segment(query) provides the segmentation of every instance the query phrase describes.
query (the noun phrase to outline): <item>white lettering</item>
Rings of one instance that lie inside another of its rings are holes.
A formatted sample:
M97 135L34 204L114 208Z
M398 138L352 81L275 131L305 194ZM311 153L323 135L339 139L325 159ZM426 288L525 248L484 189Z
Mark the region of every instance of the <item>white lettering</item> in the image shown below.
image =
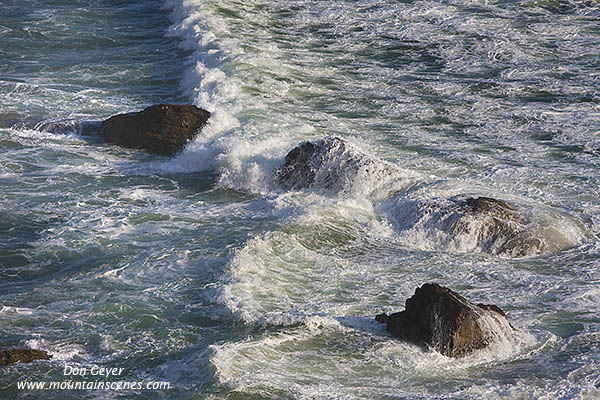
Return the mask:
M107 368L95 366L91 368L91 375L98 376L102 376L106 377L113 376L119 376L123 373L123 368Z
M74 375L85 376L87 373L87 369L84 367L75 367L65 364L64 370L63 371L63 375L67 376L70 375Z

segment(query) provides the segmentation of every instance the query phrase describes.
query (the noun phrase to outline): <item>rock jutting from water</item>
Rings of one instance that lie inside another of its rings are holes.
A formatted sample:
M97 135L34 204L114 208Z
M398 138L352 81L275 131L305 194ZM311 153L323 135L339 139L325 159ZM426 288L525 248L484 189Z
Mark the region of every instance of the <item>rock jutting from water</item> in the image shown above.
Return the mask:
M439 248L462 252L478 251L492 254L519 257L540 253L550 250L543 239L536 234L530 212L524 207L491 197L474 197L458 195L450 198L428 198L406 201L402 198L391 198L383 209L393 226L399 231L418 230L419 234L437 241Z
M107 142L130 148L144 149L153 153L168 156L173 156L182 151L186 143L197 135L199 130L205 126L210 116L209 112L190 104L177 105L173 104L160 104L151 106L139 112L115 115L102 122L101 135Z
M320 164L318 160L312 160L317 150L317 146L310 142L305 142L291 150L286 156L284 166L277 171L277 175L280 183L287 188L307 188L313 183Z
M283 163L273 174L278 187L287 190L310 190L365 195L375 200L376 210L382 212L396 230L432 240L431 247L458 252L480 252L511 257L523 257L542 254L567 248L572 245L567 237L541 229L532 207L485 196L456 195L448 198L422 198L415 196L415 192L405 190L413 178L401 168L364 152L354 144L338 137L325 137L320 139L301 143L288 152ZM420 185L415 185L416 190L420 190Z
M524 255L529 248L538 244L524 239L520 241L515 239L526 231L529 221L517 212L516 208L504 201L488 197L469 197L458 201L451 208L448 220L450 224L449 231L456 240L463 236L471 237L477 242L477 246L487 252L494 254L506 254Z
M467 356L477 350L485 348L498 338L511 334L514 329L510 326L503 311L495 305L473 304L452 290L433 283L427 283L416 289L412 297L406 300L405 310L391 315L381 314L376 316L377 322L387 323L387 329L393 336L410 342L426 345L446 356L455 358Z
M17 363L26 363L31 362L37 360L49 360L52 356L43 350L27 349L8 349L0 352L0 365L7 365Z
M302 143L290 151L286 156L283 166L276 171L276 176L280 185L287 190L295 190L309 188L317 188L335 190L343 190L356 184L358 176L366 177L370 176L384 179L392 174L392 166L382 161L361 152L352 144L337 137L326 137L315 141Z

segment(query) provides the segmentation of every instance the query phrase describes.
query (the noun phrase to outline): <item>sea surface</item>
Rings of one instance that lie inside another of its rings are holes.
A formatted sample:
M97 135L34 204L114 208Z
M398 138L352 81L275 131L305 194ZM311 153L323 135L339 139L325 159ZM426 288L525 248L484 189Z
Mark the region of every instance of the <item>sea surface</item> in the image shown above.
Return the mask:
M3 0L0 4L0 348L27 347L48 350L53 360L0 368L0 398L71 399L122 398L237 399L600 399L600 3L595 0L402 1L204 0ZM473 301L501 306L517 331L470 356L458 360L391 337L373 316L403 310L405 300L427 281L447 286ZM114 114L140 110L155 103L192 103L213 113L208 126L174 159L109 145L93 134L102 120ZM445 228L444 204L468 197L491 197L507 201L529 220L524 236L509 250L482 245L477 224L459 235ZM321 167L319 178L309 188L287 189L278 184L277 173L289 151L306 140L317 141L327 137L340 137L348 143ZM18 381L170 382L169 390L19 390ZM124 368L119 377L65 376L65 365L77 368ZM357 159L367 160L371 168L351 169Z

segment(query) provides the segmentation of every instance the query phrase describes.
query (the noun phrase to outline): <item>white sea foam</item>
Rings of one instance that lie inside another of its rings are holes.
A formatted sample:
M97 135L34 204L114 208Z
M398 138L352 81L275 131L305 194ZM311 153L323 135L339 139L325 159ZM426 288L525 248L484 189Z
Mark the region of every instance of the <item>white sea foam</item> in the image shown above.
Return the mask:
M18 307L2 305L0 309L0 314L3 315L33 315L35 311L35 310L29 308L23 307Z
M373 283L384 278L384 272L372 266L362 265L360 259L371 257L358 249L364 246L378 246L378 241L385 240L390 234L386 226L381 224L373 214L368 202L348 200L340 204L330 199L330 206L324 206L322 197L312 195L314 203L303 203L298 213L294 211L298 205L297 201L292 202L295 206L284 205L278 212L284 223L281 230L254 237L232 255L227 272L216 295L215 299L229 308L232 312L248 322L277 323L290 323L295 320L302 321L308 316L321 313L340 315L345 311L364 309L365 304L353 303L348 299L365 299L375 287L361 285L368 282Z
M197 105L206 109L212 113L209 123L192 143L188 144L181 155L161 165L165 171L192 171L215 170L219 173L219 187L263 193L271 190L273 170L280 162L293 141L294 132L304 134L311 128L284 116L264 121L252 122L243 115L265 107L257 98L250 99L242 90L243 82L231 72L236 66L255 59L250 56L246 56L238 42L211 14L213 6L200 1L179 2L171 1L166 4L173 9L171 17L175 22L169 33L181 38L183 46L194 51L188 60L190 64L181 85Z
M265 108L256 97L251 102L242 89L243 84L233 72L241 63L253 61L253 55L241 50L240 41L223 25L219 24L210 5L193 2L177 3L170 1L169 6L173 8L172 18L176 21L170 32L182 38L185 47L195 51L190 59L191 65L182 83L188 89L197 104L215 112L215 119L179 157L164 164L163 168L168 171L203 170L215 170L219 173L218 187L262 193L267 193L278 187L273 173L282 165L284 156L295 144L292 140L297 135L282 134L292 121L281 124L276 118L266 121L249 123L241 116L248 110ZM401 201L394 204L390 212L402 226L401 239L407 246L428 250L440 250L460 252L485 251L512 256L527 256L564 249L581 242L584 235L576 223L563 224L564 230L558 230L552 227L544 228L544 222L536 220L524 233L501 249L494 245L484 245L477 238L486 234L484 221L473 219L469 234L455 235L439 224L444 216L428 213L420 217L421 211L418 205L412 220L405 212L411 209L411 202ZM312 189L332 188L341 193L363 196L368 195L372 201L380 201L414 181L420 175L411 173L357 150L350 142L345 142L345 147L330 151L316 172L315 180L311 185ZM270 48L267 63L276 60L278 51ZM452 94L457 88L439 87L441 96L445 90ZM295 132L312 133L311 128L307 127ZM441 53L444 58L451 59L451 55ZM465 21L458 19L460 25ZM430 14L429 18L438 18Z
M91 358L87 353L82 345L63 342L53 342L43 339L30 339L25 342L26 346L33 349L44 350L48 352L52 356L51 361L72 361L76 360L79 361L90 360Z
M328 316L312 316L305 319L303 325L283 327L272 333L267 333L238 342L221 344L212 346L211 363L215 366L217 375L220 381L233 389L253 393L267 393L278 392L282 395L290 395L300 398L311 398L327 393L328 398L370 398L384 396L393 388L410 392L419 390L417 382L431 380L442 381L458 379L468 370L500 363L513 357L533 342L531 336L514 330L506 324L498 327L498 321L489 321L494 330L501 328L506 337L497 336L489 348L462 359L451 359L413 344L389 338L380 324L373 321L350 326ZM329 385L326 393L323 386L333 375L337 385ZM331 350L325 353L317 349L326 347Z
M425 191L427 198L412 192L409 196L399 196L391 198L380 206L378 211L387 216L399 235L399 240L411 247L424 250L447 251L463 253L470 252L486 252L511 257L535 256L541 254L554 253L583 243L589 236L583 224L567 214L519 199L511 199L516 206L514 220L483 213L468 213L457 206L468 196L464 195L444 198L432 197L438 189L434 184ZM451 181L439 186L440 193L451 194L445 188ZM486 196L471 195L476 198Z

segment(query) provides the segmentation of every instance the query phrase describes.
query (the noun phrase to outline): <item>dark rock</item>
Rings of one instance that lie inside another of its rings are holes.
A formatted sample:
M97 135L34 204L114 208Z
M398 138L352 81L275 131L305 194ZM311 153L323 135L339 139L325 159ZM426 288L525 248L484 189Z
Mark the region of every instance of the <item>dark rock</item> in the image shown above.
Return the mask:
M489 217L494 223L494 232L498 232L500 234L504 232L513 232L515 227L509 223L516 222L522 223L527 221L520 215L512 205L504 201L488 197L479 197L477 198L466 198L461 205L462 210L465 214ZM456 224L455 230L460 230L461 228L460 224Z
M384 313L382 314L380 314L375 317L376 321L382 323L386 323L388 318L388 315Z
M294 190L315 187L327 189L340 190L350 187L355 183L358 174L371 175L390 176L390 166L383 162L358 151L353 145L337 137L327 137L313 142L304 142L290 151L286 156L284 165L276 171L277 179L282 187Z
M183 150L186 143L195 136L200 129L205 126L210 116L209 112L190 104L178 105L161 104L151 106L140 112L116 115L102 122L101 134L108 142L130 148L145 149L156 154L172 156Z
M453 209L454 215L452 219L450 230L455 237L462 235L470 235L477 241L477 245L484 250L494 254L505 253L513 243L510 241L525 231L528 221L516 211L514 207L508 203L500 200L488 197L460 199Z
M405 310L388 316L384 314L376 316L376 320L387 324L387 330L394 336L415 343L425 344L444 355L451 357L462 357L470 354L474 351L488 346L495 337L504 334L500 331L503 325L512 329L506 320L505 315L499 307L492 305L476 305L469 302L461 296L449 289L436 284L425 284L416 290L414 295L406 301ZM489 324L490 318L496 323Z
M24 363L31 362L37 360L49 360L52 356L45 351L41 350L25 349L11 349L0 352L0 365L6 365L16 363Z
M285 158L285 162L283 167L277 171L278 178L280 183L290 189L295 188L297 189L309 187L314 181L316 174L321 162L315 155L318 146L310 142L305 142L288 153Z
M487 197L479 197L477 198L466 198L465 203L475 212L491 212L499 216L506 216L511 215L514 211L514 207L504 201L493 198Z
M502 309L495 305L489 305L481 303L480 303L476 305L481 308L486 310L495 312L499 314L504 317L506 317L506 315L503 311Z

